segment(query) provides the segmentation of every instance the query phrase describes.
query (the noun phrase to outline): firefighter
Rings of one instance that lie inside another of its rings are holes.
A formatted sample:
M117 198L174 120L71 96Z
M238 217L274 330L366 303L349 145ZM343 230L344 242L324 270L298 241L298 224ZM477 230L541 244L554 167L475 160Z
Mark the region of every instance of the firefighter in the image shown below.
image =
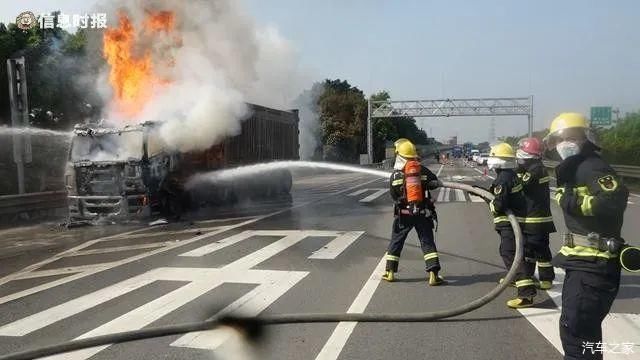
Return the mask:
M494 195L494 199L489 204L494 219L495 229L500 236L501 241L499 249L500 254L507 269L511 268L515 257L516 248L514 231L505 212L509 209L519 220L524 218L526 214L526 203L523 193L523 186L520 182L516 173L516 153L508 143L499 143L491 148L490 154L487 163L489 168L495 170L497 175L489 189ZM520 308L533 306L533 299L536 294L535 284L532 277L535 270L535 262L531 263L531 253L525 245L525 259L519 265L514 284L517 289L517 297L508 301L507 306L511 308Z
M437 176L420 164L415 146L408 139L401 139L395 142L396 161L390 180L390 192L394 202L394 219L391 238L386 255L386 269L383 279L390 282L394 281L398 270L399 260L404 243L410 231L415 228L422 248L429 286L443 285L444 281L438 274L441 268L433 235L434 219L436 218L435 209L429 190L437 188Z
M555 277L554 269L551 263L552 255L549 247L550 233L556 232L550 208L550 202L549 177L542 162L543 147L541 141L534 137L521 139L516 155L518 163L518 169L517 174L523 186L523 191L526 202L526 216L522 224L522 229L526 245L533 250L537 263L539 282L537 283L540 289L549 290Z
M619 289L621 266L618 257L624 245L621 232L629 192L616 172L598 154L599 147L585 117L577 113L562 113L552 121L549 134L544 140L549 149L555 148L562 159L556 170L558 188L555 198L562 210L568 233L563 236L564 244L552 261L555 266L565 269L565 276L562 294L562 310L560 320L560 335L566 359L602 359L602 353L585 351L585 342L600 343L602 339L601 323L610 309Z

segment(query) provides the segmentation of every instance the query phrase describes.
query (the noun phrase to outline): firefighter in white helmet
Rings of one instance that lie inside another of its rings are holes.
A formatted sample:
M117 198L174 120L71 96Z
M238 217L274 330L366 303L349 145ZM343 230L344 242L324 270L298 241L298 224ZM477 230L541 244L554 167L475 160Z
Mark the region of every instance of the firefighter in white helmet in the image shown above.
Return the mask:
M441 268L433 234L435 207L431 199L430 190L437 188L438 179L434 173L420 163L416 149L413 143L406 139L399 139L395 144L396 160L390 180L390 192L394 202L394 217L391 239L386 255L386 269L382 279L390 282L394 281L398 270L399 260L404 243L410 231L415 228L420 241L429 285L434 286L440 285L445 282L438 274Z

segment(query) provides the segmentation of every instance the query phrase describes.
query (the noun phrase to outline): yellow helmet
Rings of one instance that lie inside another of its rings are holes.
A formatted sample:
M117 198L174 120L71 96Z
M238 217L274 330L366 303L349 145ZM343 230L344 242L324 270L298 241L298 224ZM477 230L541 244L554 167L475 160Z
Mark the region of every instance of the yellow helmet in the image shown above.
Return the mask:
M504 158L515 158L516 156L515 152L511 145L507 143L499 143L493 146L492 145L489 156L491 157Z
M550 126L550 132L543 140L548 149L553 149L560 142L568 138L583 138L589 141L593 144L597 146L596 136L590 127L587 119L583 114L572 112L566 112L559 115L553 120Z
M401 138L394 143L396 155L399 155L404 158L417 158L418 156L417 151L415 145L405 138Z

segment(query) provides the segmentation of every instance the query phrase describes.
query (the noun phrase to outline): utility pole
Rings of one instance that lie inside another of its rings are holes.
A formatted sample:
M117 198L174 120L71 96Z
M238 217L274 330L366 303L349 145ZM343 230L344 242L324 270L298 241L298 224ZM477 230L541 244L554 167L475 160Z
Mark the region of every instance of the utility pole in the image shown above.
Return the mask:
M7 59L7 66L9 85L9 95L12 123L12 127L16 127L25 128L29 126L28 99L25 63L24 57L12 59ZM17 170L18 184L18 190L20 194L25 193L24 172L24 164L32 162L31 142L30 135L17 133L13 135L13 155Z

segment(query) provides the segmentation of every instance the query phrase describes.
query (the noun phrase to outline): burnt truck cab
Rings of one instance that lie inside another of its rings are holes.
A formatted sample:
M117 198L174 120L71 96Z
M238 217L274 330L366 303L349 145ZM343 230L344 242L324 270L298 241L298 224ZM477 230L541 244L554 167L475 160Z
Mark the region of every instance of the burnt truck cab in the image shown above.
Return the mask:
M197 174L226 168L278 160L298 160L299 143L298 114L297 110L285 111L249 104L251 115L243 121L240 134L203 150L182 152L167 146L157 130L160 123L149 122L121 127L111 127L93 124L75 125L65 173L65 183L68 193L69 216L71 222L104 220L123 221L147 218L157 213L165 217L178 215L186 209L206 205L231 204L243 199L269 198L289 195L292 184L292 174L287 170L274 170L245 178L235 178L231 181L205 185L200 188L185 189L185 185L190 178Z
M65 183L68 193L69 215L72 221L81 221L105 219L129 219L139 217L148 217L151 213L149 195L153 192L149 157L146 144L149 130L154 124L144 124L119 128L112 128L89 124L75 126L65 173Z

